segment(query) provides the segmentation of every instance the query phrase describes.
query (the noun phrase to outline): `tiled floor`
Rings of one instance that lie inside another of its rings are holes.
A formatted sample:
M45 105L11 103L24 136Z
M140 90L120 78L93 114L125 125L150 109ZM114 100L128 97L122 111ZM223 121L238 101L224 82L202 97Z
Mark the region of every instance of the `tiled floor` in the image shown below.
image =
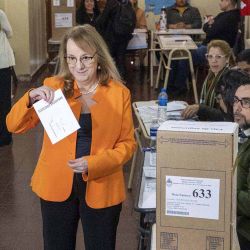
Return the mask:
M32 192L29 186L30 180L39 154L42 137L43 127L39 126L25 134L19 135L13 135L13 145L0 148L0 250L38 250L43 249L42 234L42 227L39 200ZM133 250L137 249L138 234L137 229L139 222L139 216L133 209L135 191L128 193L127 200L124 202L117 235L117 250ZM131 90L133 101L140 100L148 100L156 98L157 92L149 87L146 71L142 72L136 71L133 68L128 75L127 85ZM33 86L37 86L48 73L46 69L41 76L36 80L36 84L21 83L19 87L16 100L28 89ZM79 232L77 238L77 249L84 249L81 229L79 226ZM130 164L125 165L125 177L127 182ZM138 184L134 183L134 187Z

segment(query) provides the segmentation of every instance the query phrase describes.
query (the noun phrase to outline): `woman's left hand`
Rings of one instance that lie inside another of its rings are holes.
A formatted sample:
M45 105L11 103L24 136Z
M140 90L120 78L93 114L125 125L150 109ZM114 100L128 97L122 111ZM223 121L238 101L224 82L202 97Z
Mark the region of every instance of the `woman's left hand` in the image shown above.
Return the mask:
M78 158L73 160L69 160L68 163L69 167L71 167L74 172L77 173L81 173L86 174L88 172L88 168L87 161L82 157L80 158Z

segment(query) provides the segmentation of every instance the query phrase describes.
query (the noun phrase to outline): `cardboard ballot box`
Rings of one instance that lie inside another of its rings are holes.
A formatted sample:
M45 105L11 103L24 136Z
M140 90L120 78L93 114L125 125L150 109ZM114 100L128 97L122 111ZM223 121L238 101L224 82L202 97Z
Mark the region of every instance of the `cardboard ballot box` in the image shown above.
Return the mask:
M157 250L167 249L168 250L224 250L239 249L236 231L236 172L234 168L234 163L236 158L238 145L238 127L236 123L229 123L173 121L166 121L159 129L157 135L157 203L156 209L157 217Z
M66 32L76 24L75 19L76 19L75 15L76 9L75 0L51 0L51 8L52 22L51 20L52 26L52 39L55 40L61 40L61 39Z

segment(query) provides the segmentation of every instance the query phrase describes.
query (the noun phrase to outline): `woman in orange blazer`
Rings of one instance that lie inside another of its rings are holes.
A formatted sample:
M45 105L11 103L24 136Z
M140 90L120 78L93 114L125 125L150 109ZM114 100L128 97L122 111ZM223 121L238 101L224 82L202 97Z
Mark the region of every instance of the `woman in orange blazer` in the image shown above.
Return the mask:
M116 231L122 204L125 198L125 189L123 171L123 166L131 157L135 148L134 131L131 108L130 92L122 83L118 72L103 40L93 27L89 25L74 27L64 38L61 44L59 55L60 59L60 71L57 76L46 79L43 86L29 91L14 105L7 117L7 128L14 133L23 133L37 125L39 119L32 105L38 100L43 99L51 104L54 97L54 90L62 89L73 112L79 122L81 129L53 145L45 131L42 149L31 183L32 189L41 199L41 207L43 223L44 249L53 249L68 250L75 249L77 227L79 219L81 219L84 234L85 250L115 250Z

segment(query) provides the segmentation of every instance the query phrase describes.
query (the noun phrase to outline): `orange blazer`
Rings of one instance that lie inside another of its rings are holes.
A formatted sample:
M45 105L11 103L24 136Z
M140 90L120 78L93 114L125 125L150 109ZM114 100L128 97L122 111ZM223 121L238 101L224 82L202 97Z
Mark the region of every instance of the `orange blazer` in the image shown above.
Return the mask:
M90 107L92 122L92 137L91 152L89 156L84 157L88 163L88 174L83 176L83 180L87 182L86 195L86 201L89 206L93 208L103 208L115 205L121 203L126 198L123 171L123 166L131 157L135 149L134 129L133 125L132 116L130 94L129 90L122 84L112 81L106 86L99 86L92 98L96 103ZM72 192L73 173L72 169L67 164L68 160L75 158L77 131L57 143L53 145L45 132L41 152L31 182L32 190L40 197L45 200L52 201L65 201ZM12 108L6 119L8 130L13 133L23 133L37 125L39 121L39 119L33 107L28 108L29 98L27 92ZM81 104L77 99L80 94L79 90L75 81L74 86L74 95L67 100L75 116L79 120L81 108ZM46 78L43 84L54 89L63 88L63 81L56 77Z

